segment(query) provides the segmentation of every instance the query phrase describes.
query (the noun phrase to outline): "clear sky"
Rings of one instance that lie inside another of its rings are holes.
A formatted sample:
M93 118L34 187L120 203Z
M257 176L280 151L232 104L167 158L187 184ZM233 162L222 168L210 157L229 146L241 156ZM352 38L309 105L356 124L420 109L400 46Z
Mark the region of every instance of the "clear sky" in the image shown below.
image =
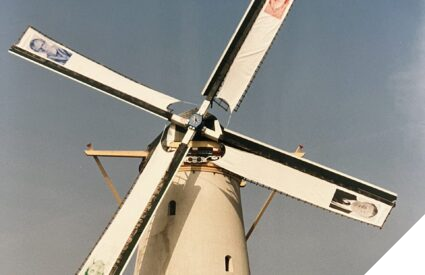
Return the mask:
M105 186L93 160L82 155L86 144L92 141L97 149L144 149L164 127L163 120L8 54L7 49L16 41L27 26L31 25L82 54L149 86L180 99L196 103L202 102L201 91L248 4L247 0L181 1L54 1L3 0L0 12L0 177L0 264L3 274L73 274L83 261L108 222L117 206ZM276 197L248 243L252 274L337 274L356 275L365 273L425 212L425 5L424 1L385 1L297 0L238 112L232 116L229 128L289 151L304 143L307 158L399 193L398 204L381 230L329 213L283 196ZM137 162L124 160L104 160L105 165L123 195L137 176ZM249 186L242 190L245 224L249 225L270 191L254 186Z

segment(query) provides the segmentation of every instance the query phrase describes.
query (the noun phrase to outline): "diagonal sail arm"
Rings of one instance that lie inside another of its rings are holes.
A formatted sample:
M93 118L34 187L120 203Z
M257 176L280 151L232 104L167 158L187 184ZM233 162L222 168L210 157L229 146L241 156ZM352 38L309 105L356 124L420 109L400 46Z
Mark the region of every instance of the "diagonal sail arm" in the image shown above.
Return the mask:
M246 12L244 16L221 58L209 80L204 89L202 94L206 96L210 100L214 98L220 87L226 75L229 70L231 65L254 23L256 18L260 12L264 4L265 0L256 0L251 2L251 4Z
M151 219L160 201L168 189L173 178L180 166L189 149L188 145L198 129L188 127L182 141L176 151L170 152L164 149L159 140L147 163L146 168L139 176L124 202L79 270L77 274L84 274L94 267L103 269L105 274L120 274L128 262L129 258ZM186 128L189 120L171 112L168 107L179 100L151 89L117 73L85 57L57 42L31 27L29 27L17 43L11 47L10 52L53 71L128 103L136 106ZM201 117L206 111L205 107L198 113Z
M186 155L188 151L188 145L181 143L175 152L173 159L170 164L163 177L157 187L156 192L149 203L148 208L146 208L136 226L130 235L131 236L118 257L114 266L112 269L112 273L115 274L121 273L125 267L146 227L149 223L152 215L158 206L161 199L165 194L175 174L179 168L183 159Z
M9 51L14 54L67 77L135 106L143 109L167 120L172 120L173 115L168 108L173 103L179 102L179 100L147 87L87 58L57 42L38 31L32 27L28 27L18 42L11 47Z
M288 152L278 149L232 131L225 129L220 139L225 144L251 153L298 170L316 177L318 177L341 186L355 190L359 190L362 189L362 192L368 192L380 200L390 203L394 202L396 199L396 195L376 186L370 184L364 185L363 181L336 171L303 158L299 158Z
M381 228L394 205L398 195L392 192L318 164L295 156L291 154L229 130L225 129L220 140L226 147L225 155L215 163L219 166L259 184L325 209Z
M136 246L144 232L159 204L167 191L174 176L181 164L189 149L188 144L193 137L195 132L189 129L186 133L184 140L174 152L168 152L164 150L160 139L157 139L157 143L155 148L149 158L145 167L116 214L77 273L83 275L94 265L103 266L103 274L121 274L125 268Z
M247 90L260 65L271 45L278 31L287 15L294 0L255 0L252 1L224 52L220 60L216 66L202 93L209 100L213 99L223 107L231 112L236 111L244 97ZM226 106L222 106L219 102L224 102Z

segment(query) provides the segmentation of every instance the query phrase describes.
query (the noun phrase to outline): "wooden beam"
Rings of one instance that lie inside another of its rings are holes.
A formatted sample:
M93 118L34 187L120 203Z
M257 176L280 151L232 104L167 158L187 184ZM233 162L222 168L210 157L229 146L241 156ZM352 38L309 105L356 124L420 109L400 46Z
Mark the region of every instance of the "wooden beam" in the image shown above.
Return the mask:
M111 157L115 157L136 158L140 158L147 157L148 155L148 151L129 151L109 150L97 150L89 149L84 151L87 156Z
M111 157L115 157L136 158L143 158L147 157L149 153L148 151L144 151L122 150L95 150L94 151L93 146L90 142L88 145L87 143L87 149L84 151L87 156Z

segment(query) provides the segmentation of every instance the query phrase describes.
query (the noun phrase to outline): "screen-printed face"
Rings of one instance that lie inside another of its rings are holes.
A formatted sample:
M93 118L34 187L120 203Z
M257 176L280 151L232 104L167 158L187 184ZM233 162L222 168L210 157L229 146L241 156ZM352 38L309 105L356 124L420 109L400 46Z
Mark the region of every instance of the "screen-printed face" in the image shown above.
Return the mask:
M86 270L85 275L103 275L104 273L104 263L101 261L96 261Z
M268 0L268 4L266 5L265 12L269 14L278 19L281 19L289 3L289 0Z
M33 50L35 52L51 60L61 64L64 65L68 60L71 56L72 54L63 48L60 47L55 45L54 43L42 38L35 38L31 40L29 44L29 48Z
M331 202L330 207L336 209L345 213L350 214L356 215L363 218L371 218L375 216L378 212L376 205L370 202L364 201L359 200L356 195L342 191L342 190L337 189L333 197Z
M377 208L374 204L367 202L354 201L353 203L352 201L351 208L352 212L360 216L365 218L369 218L374 217L377 213L378 212Z

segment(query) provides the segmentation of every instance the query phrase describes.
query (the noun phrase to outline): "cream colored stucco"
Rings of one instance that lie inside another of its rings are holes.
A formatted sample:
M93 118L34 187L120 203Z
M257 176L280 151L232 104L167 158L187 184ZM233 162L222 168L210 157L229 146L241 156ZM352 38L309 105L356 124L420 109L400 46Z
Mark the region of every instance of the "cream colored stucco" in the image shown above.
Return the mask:
M135 274L147 274L151 275L170 274L174 275L183 274L187 275L212 274L216 275L223 274L249 274L249 268L242 214L239 187L240 179L217 171L197 171L186 167L179 171L157 211L150 228L144 238L140 242L136 264ZM176 203L176 216L168 216L168 205L173 199ZM231 256L231 265L228 272L225 271L225 256Z

